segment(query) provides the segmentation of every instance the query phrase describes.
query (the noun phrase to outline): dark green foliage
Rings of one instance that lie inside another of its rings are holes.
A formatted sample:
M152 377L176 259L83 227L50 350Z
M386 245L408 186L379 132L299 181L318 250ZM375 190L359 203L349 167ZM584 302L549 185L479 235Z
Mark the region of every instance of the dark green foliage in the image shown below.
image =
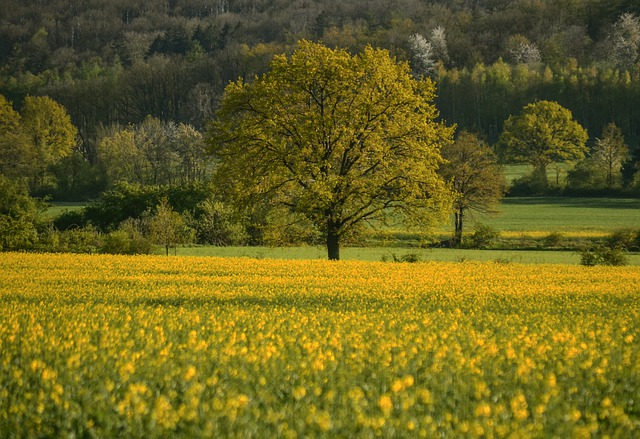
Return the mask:
M97 253L102 244L102 236L100 232L91 226L81 228L73 228L59 233L58 242L56 247L43 249L47 251L77 253Z
M389 261L399 263L403 262L410 263L415 263L421 261L420 255L413 253L409 253L399 256L394 253L390 253L389 255L386 254L381 257L382 262L387 262Z
M37 242L38 228L41 222L40 216L46 205L41 201L30 196L25 186L10 180L0 174L0 251L20 250L32 248Z
M624 250L620 248L612 248L602 245L595 245L583 249L580 253L581 261L580 260L581 265L590 266L600 265L617 266L622 266L627 265L628 261Z
M606 238L605 242L606 246L613 249L617 248L629 251L640 251L640 229L625 228L623 229L618 229Z
M244 229L235 219L231 210L222 203L210 200L206 200L198 205L197 215L197 219L192 219L191 224L196 233L196 238L198 243L218 246L239 245L244 245L248 239L248 235Z
M161 199L166 198L171 206L179 213L191 212L201 203L211 196L211 189L203 185L196 185L169 187L163 186L142 186L125 183L119 183L112 189L103 194L101 200L85 208L82 214L82 224L92 224L103 232L115 230L121 223L129 218L141 218L145 212L150 211L158 205Z
M490 226L478 223L475 227L474 231L469 240L469 245L474 248L485 248L489 247L499 238L500 234L497 230Z
M554 248L560 247L565 239L564 235L558 232L553 232L543 238L543 243L544 247L550 248Z
M57 216L52 220L52 224L55 229L61 231L81 227L87 224L84 214L84 209L79 210L67 210L63 212Z

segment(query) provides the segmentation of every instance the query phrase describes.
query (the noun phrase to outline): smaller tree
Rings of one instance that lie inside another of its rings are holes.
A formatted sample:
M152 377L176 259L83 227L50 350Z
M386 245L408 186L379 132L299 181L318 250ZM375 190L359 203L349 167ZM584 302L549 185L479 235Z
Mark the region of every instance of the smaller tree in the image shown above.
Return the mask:
M629 154L629 149L624 140L624 136L621 130L613 122L604 127L602 139L597 139L595 147L591 155L591 159L599 170L604 174L607 187L610 188L616 184L620 184L622 177L621 171L623 165L627 159Z
M552 101L539 101L525 106L521 114L509 117L506 121L499 141L499 145L503 152L505 159L523 163L530 163L533 167L533 181L544 189L548 188L547 167L552 163L583 159L587 150L586 143L588 136L586 131L573 117L569 110Z
M44 209L44 203L37 199L30 197L26 188L0 174L0 251L19 250L23 250L28 249L35 245L38 239L38 227L40 220L40 215Z
M41 185L48 173L49 167L57 163L62 159L70 155L76 145L77 130L63 106L48 97L37 97L27 96L22 107L22 127L32 143L35 150L36 167L33 171L31 184L33 189Z
M463 227L465 215L469 211L474 211L488 213L496 212L496 207L506 191L507 186L504 172L497 162L497 158L492 149L475 135L462 131L453 144L443 146L441 153L446 162L440 167L440 172L445 180L451 182L457 196L453 204L455 229L454 236L454 244L459 245L462 240Z
M175 251L177 244L186 243L190 241L192 237L192 231L187 227L185 219L177 212L175 211L164 197L156 207L156 211L154 215L149 218L149 227L150 235L155 243L164 246L167 257L169 254L169 249L173 247Z
M612 35L610 36L611 46L609 55L614 64L618 67L624 69L630 69L635 63L640 55L640 19L632 13L623 13L614 26Z
M12 179L16 179L26 177L32 173L35 159L35 152L33 147L21 126L21 115L13 109L12 102L7 100L3 95L0 95L0 174Z
M437 63L436 60L433 45L423 36L417 33L409 37L409 43L412 55L412 66L414 73L417 77L424 76L430 76L435 69Z

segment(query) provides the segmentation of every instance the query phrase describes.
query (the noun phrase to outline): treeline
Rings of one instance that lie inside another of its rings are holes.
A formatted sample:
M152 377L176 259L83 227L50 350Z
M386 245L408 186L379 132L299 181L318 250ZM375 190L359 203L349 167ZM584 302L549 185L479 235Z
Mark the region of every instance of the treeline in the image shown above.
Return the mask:
M416 50L410 43L412 35L422 35L433 51L426 54L435 65L431 73L439 83L438 107L444 119L467 130L483 133L490 142L496 141L503 120L526 104L538 99L554 100L571 110L593 139L600 136L604 125L614 121L632 146L640 136L638 108L632 104L640 99L640 20L640 7L635 1L575 0L516 1L488 0L367 2L323 0L171 0L165 1L61 0L48 2L7 0L0 5L0 92L19 107L27 95L48 95L66 108L79 132L81 156L92 164L98 163L97 145L110 126L140 123L149 115L166 122L183 123L203 131L227 83L240 77L249 78L266 70L273 54L291 51L299 39L321 40L328 46L347 47L356 52L368 44L389 49L398 58L416 63Z

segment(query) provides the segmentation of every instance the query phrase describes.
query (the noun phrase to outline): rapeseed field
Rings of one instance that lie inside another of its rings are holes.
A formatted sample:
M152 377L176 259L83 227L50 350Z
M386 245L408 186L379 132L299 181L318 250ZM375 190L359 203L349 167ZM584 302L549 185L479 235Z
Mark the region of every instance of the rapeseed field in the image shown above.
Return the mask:
M0 256L0 437L551 437L640 437L640 268L482 263L391 263L141 256L5 254Z

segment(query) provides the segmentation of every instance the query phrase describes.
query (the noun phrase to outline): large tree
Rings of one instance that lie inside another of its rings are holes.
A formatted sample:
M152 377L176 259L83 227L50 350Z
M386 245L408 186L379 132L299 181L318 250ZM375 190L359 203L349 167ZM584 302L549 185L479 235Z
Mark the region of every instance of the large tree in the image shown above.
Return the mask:
M282 204L312 221L325 235L329 259L338 259L341 239L361 223L391 218L416 219L427 222L449 202L449 191L437 171L441 162L440 147L451 140L453 130L436 121L438 114L434 105L435 85L430 79L415 80L407 63L396 62L387 51L369 47L354 56L344 50L333 50L316 43L301 41L292 56L281 55L273 59L269 72L249 83L238 81L227 87L215 120L211 127L210 149L218 161L217 175L241 206L265 199Z
M552 163L583 159L587 150L586 143L588 135L585 129L573 119L571 112L554 101L539 101L525 106L520 114L511 116L506 120L499 142L507 159L533 165L534 181L544 187L548 187L547 166Z
M458 136L455 142L442 148L442 156L446 161L441 167L441 173L445 180L450 181L456 193L456 198L453 204L454 214L454 244L459 245L462 239L464 219L468 211L475 211L485 213L493 213L506 191L507 186L504 171L497 162L497 158L493 150L483 141L474 134L463 131Z
M27 96L22 107L22 125L25 133L29 138L35 150L36 162L32 177L32 187L36 188L43 183L49 171L50 166L56 164L62 159L70 155L77 144L77 129L72 123L69 115L64 107L52 99L45 96L39 97Z
M21 115L14 110L11 102L6 99L3 95L0 95L0 175L14 179L28 176L32 170L35 158L35 152L33 147L21 126Z

